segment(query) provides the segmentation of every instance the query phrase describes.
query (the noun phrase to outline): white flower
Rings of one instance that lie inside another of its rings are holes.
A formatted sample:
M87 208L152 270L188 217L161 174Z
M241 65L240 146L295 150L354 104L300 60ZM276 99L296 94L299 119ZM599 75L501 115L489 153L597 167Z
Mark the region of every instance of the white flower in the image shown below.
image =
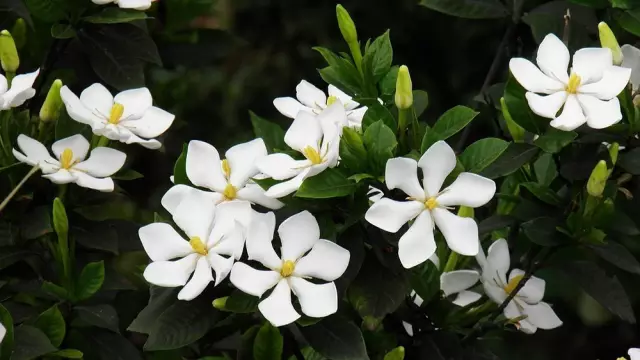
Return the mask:
M36 92L32 87L39 73L39 69L34 72L15 76L11 82L11 87L9 88L7 80L4 76L0 74L0 110L5 110L22 105L27 100L32 98Z
M339 154L339 145L342 128L346 122L346 115L344 109L340 103L336 102L316 117L308 112L300 111L285 134L284 141L288 146L304 155L305 160L296 160L290 156L282 153L270 154L257 162L258 169L266 175L276 180L288 180L272 186L265 194L270 197L278 198L288 195L297 190L305 179L317 175L326 169L337 165Z
M265 195L265 190L257 184L251 181L251 177L256 177L259 172L255 163L267 155L267 149L262 139L258 138L251 141L233 146L225 153L226 159L221 160L216 148L205 142L193 140L189 142L186 158L186 172L189 179L194 185L211 190L211 192L199 190L182 184L173 186L162 198L162 205L171 212L180 202L185 195L195 193L207 198L214 203L219 203L223 201L246 201L272 209L279 209L284 205L279 200L271 198Z
M91 125L94 134L104 136L110 139L129 144L138 143L149 149L157 149L161 147L161 143L154 138L165 132L171 125L176 116L152 105L152 98L148 88L142 88L127 90L119 93L114 97L102 84L96 83L83 90L79 98L66 86L62 87L60 93L62 99L71 118L81 123Z
M621 48L623 55L623 61L621 65L622 67L631 69L630 82L631 83L633 92L636 92L640 86L640 49L628 44L624 44Z
M106 192L114 191L114 183L110 176L117 172L123 166L126 159L126 153L107 147L99 147L92 150L89 158L85 160L90 147L89 143L83 136L79 134L53 142L52 150L56 158L51 157L45 146L41 143L21 133L17 139L18 146L22 152L13 149L13 154L18 161L34 166L38 165L46 178L57 184L75 183L80 186Z
M261 301L258 307L263 316L275 326L282 326L296 321L300 316L291 303L291 290L297 296L303 314L312 317L323 317L336 313L338 305L338 296L334 281L344 273L349 263L350 254L347 250L328 240L320 239L320 230L316 219L306 210L286 219L278 228L278 232L282 246L279 257L271 244L275 227L275 216L271 212L253 221L247 234L246 246L249 259L258 261L269 270L258 270L238 261L233 267L230 277L232 284L245 293L260 297L269 289L274 288L270 295ZM311 278L326 281L326 283L318 284L307 281Z
M518 328L523 332L530 334L535 333L537 329L551 329L561 326L562 322L557 316L549 304L542 301L545 290L545 280L532 276L509 303L504 310L504 316L509 319L522 318L517 324ZM489 248L487 258L481 249L476 258L482 269L482 280L485 292L495 303L502 304L515 289L524 276L524 271L517 269L512 269L507 279L510 266L510 254L506 240L502 239L495 241Z
M212 268L215 273L215 285L219 284L231 271L234 261L242 256L244 244L244 232L252 217L252 210L249 202L228 202L217 205L200 196L186 196L173 212L173 219L177 226L188 236L189 240L185 240L173 227L165 223L155 223L142 227L138 232L146 253L153 262L145 268L144 277L148 282L159 286L168 287L184 286L177 296L182 300L191 300L201 294L211 281L213 281Z
M328 99L324 92L305 80L302 80L296 87L296 95L297 99L290 97L283 97L277 98L272 102L279 112L288 117L293 119L297 117L299 111L302 110L315 115L319 114L335 102L339 101L343 104L347 116L348 122L347 126L357 128L361 128L362 119L367 110L366 106L359 107L360 104L352 100L352 98L333 85L328 85L328 92L329 96Z
M96 4L101 5L112 3L117 4L121 8L125 9L146 10L150 8L152 3L155 0L92 0L92 2Z
M415 218L408 231L399 239L398 254L401 262L405 268L410 268L423 262L433 255L436 249L433 230L436 224L443 235L449 247L455 252L470 256L476 255L479 247L478 230L476 222L470 218L460 217L448 211L449 207L459 205L471 207L481 206L490 201L496 190L496 184L491 180L475 174L464 172L448 187L440 191L445 179L456 167L456 158L453 151L445 141L438 141L427 150L418 162L408 158L394 158L387 161L385 173L385 183L390 190L398 188L409 196L409 201L395 201L384 197L372 205L365 215L367 221L377 227L386 231L395 233L406 223ZM418 165L423 171L423 188L419 184L417 172Z
M628 351L628 355L630 356L630 360L640 360L640 348L630 348Z
M620 121L622 116L617 95L626 87L632 70L612 65L611 49L606 48L584 48L574 53L570 77L567 73L570 57L567 47L554 34L548 34L540 44L537 54L537 67L531 62L523 58L512 58L509 65L512 74L527 91L526 97L531 110L540 116L552 119L551 126L565 131L574 130L586 122L590 128L600 129L608 127ZM560 116L556 115L562 107Z

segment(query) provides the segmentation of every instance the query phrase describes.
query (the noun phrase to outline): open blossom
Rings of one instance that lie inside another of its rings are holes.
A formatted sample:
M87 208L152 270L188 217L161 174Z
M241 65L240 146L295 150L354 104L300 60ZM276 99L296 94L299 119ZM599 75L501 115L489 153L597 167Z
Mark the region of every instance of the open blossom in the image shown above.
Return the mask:
M273 102L278 111L289 118L295 119L299 111L305 111L315 115L319 114L335 102L338 101L344 106L348 122L347 126L351 127L360 128L362 123L362 119L367 110L366 106L359 107L360 104L352 100L352 98L333 85L328 85L328 91L329 97L326 96L324 92L305 80L302 80L296 87L296 99L291 97L284 97L276 98Z
M146 10L150 8L153 0L92 0L93 3L100 5L112 3L117 4L121 8L125 9Z
M288 146L304 155L305 160L297 160L286 154L281 153L271 154L263 158L257 162L258 169L266 175L276 180L287 180L269 188L265 195L275 198L279 198L290 194L296 191L305 179L316 175L328 168L336 166L338 162L340 137L343 127L346 123L346 115L343 107L339 101L330 106L317 117L305 111L300 111L285 134L284 141Z
M336 313L338 305L338 296L334 281L346 271L350 257L349 251L328 240L320 239L320 230L316 219L306 210L286 219L278 228L278 232L282 246L279 256L271 245L275 226L275 216L271 213L266 214L252 222L247 235L246 246L249 259L258 261L268 270L258 270L238 261L233 267L230 278L232 284L245 293L259 297L273 287L271 294L261 301L258 307L263 316L275 326L282 326L296 321L300 316L293 306L291 300L291 291L295 294L305 315L312 317L323 317ZM311 278L326 282L321 284L310 282Z
M599 129L608 127L620 121L622 116L617 96L628 84L631 73L630 69L612 65L612 54L609 48L586 48L578 50L574 55L570 74L566 73L570 59L569 51L562 41L552 34L548 34L540 44L537 54L537 67L529 60L522 58L512 58L509 65L512 74L527 91L526 97L531 110L540 116L552 119L551 126L563 130L573 130L586 123L590 128ZM562 107L561 115L557 115Z
M13 154L18 161L34 166L39 166L46 178L57 184L75 183L80 186L106 192L114 191L114 183L110 176L117 172L125 164L126 156L123 152L107 147L99 147L92 150L89 158L85 159L91 145L83 136L79 134L53 142L52 148L55 158L51 156L43 144L21 133L16 140L20 151L13 149Z
M415 219L409 229L400 239L398 245L398 254L401 262L405 268L413 267L423 262L433 255L436 249L433 230L436 225L453 251L464 255L473 256L477 254L479 246L477 222L470 218L460 217L448 211L451 206L479 207L487 203L495 194L496 186L493 181L475 174L464 172L448 187L441 191L442 186L446 178L456 167L456 158L453 151L445 141L439 141L430 147L418 161L407 158L394 158L387 161L385 173L385 182L389 189L399 189L409 196L408 201L397 201L384 197L374 203L366 213L365 218L371 224L386 231L395 233L410 220ZM423 171L423 186L419 184L417 170L419 166Z
M62 87L60 94L69 115L74 120L91 126L94 134L103 136L109 139L129 144L138 143L149 149L157 149L161 147L161 143L154 138L165 132L173 123L175 116L163 110L152 105L152 96L147 88L141 88L122 91L114 97L102 84L96 83L82 91L79 98L66 86Z
M267 156L267 150L263 140L259 138L251 141L233 146L225 153L226 159L222 160L216 148L209 144L201 141L193 140L189 142L186 158L186 175L195 186L211 190L203 191L181 184L173 186L162 198L163 207L173 210L186 195L195 193L207 198L214 203L219 203L223 201L246 201L272 209L280 209L284 203L265 195L265 190L250 179L260 174L256 165L259 160Z
M215 274L215 286L225 279L231 270L234 262L242 256L244 245L244 233L252 217L251 205L247 202L228 202L217 205L205 198L196 195L185 197L172 212L172 217L177 226L187 235L188 240L183 238L171 225L164 223L153 223L139 229L139 236L145 250L152 262L145 268L144 277L150 283L165 287L175 287L184 286L178 294L180 300L191 300L201 294L210 282L214 281L212 270Z
M530 334L535 333L537 329L551 329L561 326L562 322L557 316L549 304L542 301L545 290L545 280L532 276L504 309L504 316L509 319L518 319L517 326L523 332ZM482 280L484 289L488 297L498 304L504 302L516 288L524 276L525 272L519 269L514 269L509 272L510 264L510 254L506 240L502 239L496 241L490 246L486 258L482 249L476 258L482 269Z
M39 73L39 69L34 72L15 76L11 82L11 87L9 87L7 79L0 73L0 110L5 110L22 105L27 100L32 98L36 92L32 87Z

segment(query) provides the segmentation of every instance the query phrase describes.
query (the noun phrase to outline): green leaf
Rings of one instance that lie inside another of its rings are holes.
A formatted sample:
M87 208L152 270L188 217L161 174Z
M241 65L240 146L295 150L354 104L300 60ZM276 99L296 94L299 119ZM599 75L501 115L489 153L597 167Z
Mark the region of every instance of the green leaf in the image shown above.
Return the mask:
M598 256L621 269L631 273L638 274L640 275L640 264L636 258L631 254L627 248L610 240L603 244L594 244L588 245Z
M258 332L255 338L253 348L253 356L254 360L279 360L282 358L283 346L283 338L278 329L272 326L269 322L265 322Z
M348 58L344 58L325 48L319 47L314 47L313 49L319 52L327 62L329 66L319 70L319 73L324 81L337 87L346 93L351 96L361 93L361 75L355 66Z
M405 351L404 347L400 346L396 348L395 348L389 352L385 355L383 360L404 360L405 355Z
M450 15L463 18L476 19L485 19L502 18L508 16L508 11L499 0L421 0L420 5L424 6L437 11Z
M3 247L0 253L0 270L8 267L20 261L28 260L28 257L32 257L36 254L28 250L26 250L18 247L10 246L8 247Z
M278 125L262 118L250 111L250 117L255 137L262 138L266 146L270 153L276 150L281 150L289 148L284 141L285 131Z
M525 235L533 242L542 246L554 246L561 243L560 239L558 239L556 230L557 222L555 219L547 217L541 217L526 222L522 224L522 229Z
M494 215L487 218L478 223L478 229L479 235L484 235L496 230L504 229L505 228L511 226L515 223L515 219L513 217L505 215Z
M562 200L556 193L546 186L533 182L526 182L519 185L525 188L535 196L535 197L544 202L551 205L558 206L562 204Z
M68 293L66 289L60 286L50 282L46 281L44 281L41 288L44 292L52 295L55 297L59 298L61 300L69 300L70 298Z
M577 133L570 131L564 131L553 128L549 128L547 132L534 141L534 144L539 147L544 151L550 153L556 153L569 144L577 137Z
M370 105L365 113L363 117L362 124L362 128L366 131L370 126L376 122L381 121L388 127L391 129L397 129L397 124L395 119L389 110L383 105L376 102Z
M335 314L321 320L316 324L299 328L304 337L312 348L326 358L334 360L369 360L361 330L356 326L339 315Z
M376 84L389 70L391 66L393 57L393 52L391 42L389 36L389 29L384 34L375 39L366 50L362 61L364 73L371 75Z
M24 325L15 328L14 335L15 341L13 353L10 360L31 360L58 350L51 344L51 343L46 334L36 327Z
M512 75L510 75L504 89L504 99L512 119L519 125L526 130L535 134L542 134L547 127L548 127L549 121L532 113L525 97L526 90L522 87Z
M429 303L430 300L440 292L440 272L433 262L429 261L425 261L424 263L415 267L410 270L410 281L412 289L423 299L424 303Z
M64 350L59 350L52 353L48 354L48 356L57 357L68 359L83 359L83 354L81 351L73 349L62 349Z
M239 290L234 290L229 296L226 301L225 306L225 310L236 313L252 313L257 311L257 307L260 300L258 297L247 294Z
M126 220L133 221L137 220L140 215L141 210L137 206L132 200L122 195L112 197L109 201L108 201L98 205L91 205L75 208L74 211L86 219L93 221L118 220Z
M13 320L11 315L9 311L0 303L0 322L4 327L6 331L5 335L0 345L0 360L11 360L12 353L14 349L14 331Z
M413 90L413 109L416 117L421 116L427 108L429 103L429 97L427 92L422 90Z
M539 150L537 147L524 143L509 143L507 149L490 165L483 170L480 174L490 179L494 179L512 174L530 161L537 154Z
M640 12L639 8L634 10L622 11L613 11L613 16L617 23L624 29L628 32L636 36L640 36Z
M386 165L387 160L393 157L398 143L397 142L394 131L381 121L377 121L367 128L364 134L364 143L365 147L368 151L368 161L373 171L373 175L384 174L384 170Z
M260 325L254 325L246 330L241 336L240 341L240 345L238 351L237 360L253 360L253 348L254 340L260 328Z
M545 186L549 186L557 176L558 174L554 158L550 153L544 153L533 163L534 170L538 183Z
M101 329L90 328L79 330L73 329L69 331L69 344L78 349L84 353L84 359L99 360L143 360L139 350L129 341L121 335Z
M114 332L119 333L119 326L118 315L115 309L111 305L103 304L98 304L100 305L76 306L74 309L78 318L71 325L79 327L93 326L103 328Z
M49 206L38 206L24 216L24 218L20 225L20 229L21 237L27 240L31 240L50 233L54 231L51 221L51 214Z
M561 0L557 0L544 3L526 12L522 17L522 21L530 26L532 35L537 43L541 42L547 34L552 33L561 38L565 30L564 25L564 16L569 10L571 17L571 23L568 36L570 49L577 49L589 46L592 42L590 35L598 35L597 29L598 19L593 9Z
M312 177L305 179L295 194L296 197L307 198L314 198L319 199L341 197L346 196L354 192L356 188L356 184L350 180L340 171L334 168L328 168L321 173Z
M51 35L53 38L60 39L68 39L73 38L77 35L75 30L71 24L61 24L60 23L52 25L51 30Z
M363 172L366 167L367 152L364 146L362 135L352 128L344 127L339 147L339 152L341 160L341 165L343 165L354 172Z
M61 345L66 333L66 325L64 319L56 304L52 307L40 314L32 325L41 330L48 338L53 346L58 347Z
M428 130L422 140L421 151L423 154L431 145L440 140L445 140L454 135L470 123L479 113L465 106L457 106L445 112L437 121L432 128Z
M634 148L627 152L621 153L618 160L617 164L627 172L633 175L640 175L640 148Z
M59 198L55 198L53 204L53 222L54 228L58 236L59 241L67 241L68 237L68 220L65 208L63 203Z
M122 180L126 181L139 179L144 177L142 174L132 169L127 169L123 171L120 171L111 177L115 180Z
M75 288L76 294L76 299L81 300L86 300L92 296L101 288L104 281L105 272L103 260L98 262L91 262L84 267L77 279Z
M90 23L99 24L109 24L122 23L129 22L137 20L142 20L147 18L145 12L133 9L121 9L117 7L105 7L102 11L94 15L88 16L83 18L83 20Z
M190 185L191 183L187 175L186 170L186 158L188 149L188 145L185 143L183 146L182 151L176 161L174 165L173 174L174 178L173 181L175 185L181 184Z
M493 163L506 150L509 145L509 143L501 139L495 138L486 138L477 141L465 149L459 157L459 159L466 171L474 173L479 173Z
M177 292L175 288L166 288L155 286L150 286L150 298L146 307L139 312L137 316L126 330L140 333L149 334L153 331L155 323L162 313L170 307L173 303L177 302Z
M68 18L66 2L62 0L25 0L25 3L31 14L34 17L49 23L51 23Z
M640 1L636 0L611 0L611 3L612 7L616 8L627 9L631 9L635 8L640 7Z

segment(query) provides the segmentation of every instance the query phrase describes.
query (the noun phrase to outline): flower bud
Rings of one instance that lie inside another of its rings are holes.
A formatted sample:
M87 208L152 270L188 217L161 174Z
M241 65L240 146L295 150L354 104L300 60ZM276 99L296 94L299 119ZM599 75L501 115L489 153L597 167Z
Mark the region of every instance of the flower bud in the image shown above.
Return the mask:
M26 43L27 28L25 22L22 18L18 18L15 23L11 31L17 49L21 49Z
M474 216L474 209L470 207L462 206L460 206L458 212L458 216L463 217L469 218L473 218Z
M613 57L613 65L620 65L623 60L623 54L616 38L609 26L605 22L601 22L598 24L599 36L602 49L603 48L608 48L611 50Z
M5 72L15 73L19 66L19 59L15 43L11 34L6 30L2 30L0 33L0 62L2 67Z
M384 359L382 360L403 360L405 357L405 351L404 347L400 346L393 349L385 355Z
M405 110L411 108L413 104L413 100L412 83L408 68L403 64L399 69L397 77L396 85L395 102L397 108L401 110Z
M357 31L354 23L352 19L347 11L342 5L338 4L336 7L336 14L339 27L343 37L348 44L354 43L358 43Z
M227 299L228 301L228 297L224 297L220 298L214 299L212 303L213 307L219 310L225 310Z
M47 95L45 100L40 110L39 116L41 121L45 122L56 121L60 114L63 104L60 94L60 90L62 86L62 80L56 79L52 84Z
M609 146L608 151L613 165L615 165L617 161L619 149L619 145L616 141Z
M594 168L589 178L587 185L587 192L592 196L596 197L600 197L604 191L609 174L609 172L607 168L606 161L600 160Z

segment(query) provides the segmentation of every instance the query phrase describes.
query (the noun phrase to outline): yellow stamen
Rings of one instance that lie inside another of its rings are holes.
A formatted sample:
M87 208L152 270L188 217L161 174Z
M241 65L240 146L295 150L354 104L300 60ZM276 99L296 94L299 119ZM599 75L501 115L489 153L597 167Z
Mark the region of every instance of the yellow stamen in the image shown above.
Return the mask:
M438 203L435 197L430 197L430 198L426 200L424 204L425 206L428 210L432 210L438 206Z
M511 294L515 289L523 278L523 275L519 275L514 277L513 277L504 288L504 289L507 294Z
M74 158L73 151L69 148L65 148L60 157L60 161L62 169L70 169L74 164Z
M191 238L189 242L194 251L199 254L204 256L208 255L208 250L206 246L198 236L196 236Z
M295 264L292 260L288 260L283 262L282 269L281 267L280 273L282 277L288 277L292 275L295 269Z
M321 156L316 149L311 146L308 146L303 149L303 153L306 158L313 164L317 165L322 163L322 158Z
M227 184L224 190L223 194L227 200L232 200L236 198L237 192L236 188L231 184Z
M124 111L124 107L122 104L118 103L114 103L111 109L108 122L111 124L118 124L120 121Z
M327 100L327 106L329 106L336 102L339 99L335 96L329 96Z
M572 94L576 94L579 86L580 86L581 82L581 77L574 73L572 73L570 77L567 85L565 89L568 93Z
M231 171L228 160L227 159L223 159L225 160L222 160L222 169L224 174L227 179L230 177L230 173Z

